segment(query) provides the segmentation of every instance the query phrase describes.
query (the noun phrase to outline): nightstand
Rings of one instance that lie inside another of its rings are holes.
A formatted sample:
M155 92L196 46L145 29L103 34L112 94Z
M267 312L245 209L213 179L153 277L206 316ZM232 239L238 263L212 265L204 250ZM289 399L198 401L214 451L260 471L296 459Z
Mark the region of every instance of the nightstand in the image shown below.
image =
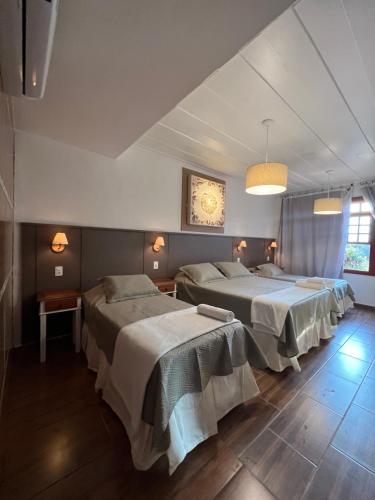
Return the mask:
M159 291L163 293L164 294L173 296L175 299L177 296L177 287L176 283L173 279L167 278L162 278L160 279L156 279L152 280L154 284L158 287Z
M81 293L76 290L61 290L63 291L41 292L37 294L37 300L39 304L40 332L40 362L44 363L46 359L46 325L47 315L70 311L74 311L73 326L73 339L75 346L75 351L77 354L80 350L81 340Z

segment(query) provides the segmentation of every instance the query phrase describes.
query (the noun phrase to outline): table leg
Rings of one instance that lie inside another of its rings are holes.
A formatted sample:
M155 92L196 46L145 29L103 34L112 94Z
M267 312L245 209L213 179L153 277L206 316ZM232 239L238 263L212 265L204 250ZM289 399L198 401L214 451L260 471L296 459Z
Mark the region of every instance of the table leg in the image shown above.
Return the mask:
M46 322L47 318L45 314L45 307L44 302L40 302L40 362L43 363L46 361Z
M301 372L301 369L297 358L296 356L291 358L290 357L290 361L293 368L295 372Z

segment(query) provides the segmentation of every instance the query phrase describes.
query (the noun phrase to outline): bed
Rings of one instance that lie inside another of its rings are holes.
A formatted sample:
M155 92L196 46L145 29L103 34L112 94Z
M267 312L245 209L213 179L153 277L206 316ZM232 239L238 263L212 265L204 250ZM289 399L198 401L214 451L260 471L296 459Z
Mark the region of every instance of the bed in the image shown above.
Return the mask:
M250 271L260 277L281 281L294 284L298 281L309 279L309 277L301 275L295 275L286 273L277 265L270 263L265 263L250 269ZM345 279L336 279L332 291L334 294L339 307L339 315L342 316L350 309L354 306L354 301L355 299L354 292L350 284Z
M275 371L281 371L290 366L300 372L297 358L311 348L320 345L320 339L330 339L337 323L338 304L330 290L315 290L297 287L290 283L258 277L250 273L240 263L215 263L215 265L223 264L239 271L230 273L229 277L219 270L213 271L213 264L206 263L183 267L175 278L177 282L178 297L192 304L206 303L215 306L230 309L244 325L257 344L267 362L267 366ZM200 275L190 271L205 269Z
M84 312L83 343L89 368L97 372L96 390L102 390L102 396L122 421L130 440L133 463L138 470L146 470L165 453L168 459L171 475L188 453L201 442L217 432L217 421L236 406L256 396L259 392L250 364L261 367L265 367L265 362L252 339L239 321L224 323L195 313L196 309L189 304L158 292L148 295L131 297L109 303L103 285L98 285L84 294ZM199 320L198 324L186 327L192 317ZM157 359L152 356L152 346L159 350ZM206 321L203 331L200 322Z

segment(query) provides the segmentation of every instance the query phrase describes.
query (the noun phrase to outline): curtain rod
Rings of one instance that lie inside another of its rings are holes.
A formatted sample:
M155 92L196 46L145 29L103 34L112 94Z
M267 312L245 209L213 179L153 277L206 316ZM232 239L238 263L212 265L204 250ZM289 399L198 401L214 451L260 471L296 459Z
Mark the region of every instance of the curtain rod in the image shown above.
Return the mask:
M343 191L347 191L347 192L356 187L362 187L367 185L371 185L375 184L375 179L371 180L362 181L357 183L352 183L348 185L334 186L329 188L322 188L318 190L298 192L287 194L281 197L284 199L293 198L297 198L307 196L311 196L319 194L323 194L328 193L328 191L332 192Z

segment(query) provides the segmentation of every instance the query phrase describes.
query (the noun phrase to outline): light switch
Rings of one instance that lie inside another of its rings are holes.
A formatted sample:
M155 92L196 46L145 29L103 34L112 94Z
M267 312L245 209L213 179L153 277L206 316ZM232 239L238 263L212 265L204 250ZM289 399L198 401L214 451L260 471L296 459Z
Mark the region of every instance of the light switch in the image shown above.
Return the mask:
M267 255L266 260L267 262L270 261L270 257L271 256Z
M154 261L153 264L153 268L154 270L158 270L159 268L159 263L158 261Z
M238 256L237 258L237 262L240 262L240 258Z
M55 266L55 277L59 277L63 276L63 266Z

